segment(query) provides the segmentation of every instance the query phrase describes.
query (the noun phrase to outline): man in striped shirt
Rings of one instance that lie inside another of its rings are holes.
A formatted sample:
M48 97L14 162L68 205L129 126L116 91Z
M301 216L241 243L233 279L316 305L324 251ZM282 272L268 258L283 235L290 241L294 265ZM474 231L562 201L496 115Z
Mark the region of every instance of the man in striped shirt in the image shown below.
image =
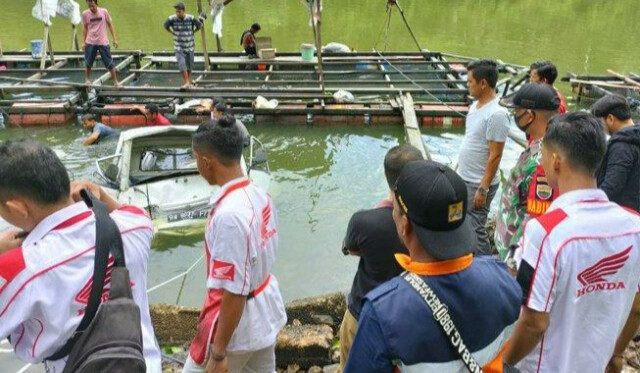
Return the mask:
M174 36L174 47L177 63L183 79L184 83L181 88L185 89L192 87L192 82L191 75L194 62L195 44L194 34L201 29L202 23L198 18L186 13L185 7L184 3L180 2L174 6L176 14L168 17L164 24L164 28Z

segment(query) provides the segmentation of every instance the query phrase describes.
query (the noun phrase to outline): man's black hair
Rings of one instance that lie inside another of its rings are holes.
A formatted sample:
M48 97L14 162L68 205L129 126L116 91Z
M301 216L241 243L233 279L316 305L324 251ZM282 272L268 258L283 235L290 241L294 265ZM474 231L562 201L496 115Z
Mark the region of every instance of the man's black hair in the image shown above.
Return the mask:
M228 107L223 103L219 103L215 105L214 110L222 113L229 114L230 114L230 111Z
M238 128L235 124L236 118L230 114L224 114L216 122L210 122L200 125L193 137L193 143L194 147L210 152L226 166L231 166L239 162L241 158L244 144L242 136Z
M260 31L261 29L261 27L259 23L255 23L251 25L251 29L253 29L255 31Z
M546 80L547 84L553 85L558 76L558 72L556 66L552 62L548 61L536 61L530 65L530 71L535 70L540 78Z
M219 96L215 96L212 98L213 106L214 106L220 103L225 103L225 99L223 97Z
M0 143L0 199L3 203L16 196L24 197L43 205L52 205L67 200L70 195L70 180L66 169L56 154L48 147L30 139L4 141Z
M94 4L98 5L98 0L86 0L86 1L87 4L92 3L96 3Z
M570 165L595 178L596 174L606 153L606 138L603 127L597 118L591 114L584 112L574 112L565 115L555 116L548 124L544 138L544 143L549 144L559 149L567 158Z
M477 81L486 80L491 88L495 88L498 80L498 71L497 64L495 61L484 59L471 61L467 66L468 73L472 73L473 78Z
M384 159L384 163L385 177L390 188L393 189L404 165L410 162L420 160L425 160L422 154L416 147L406 144L399 145L392 148L388 151Z
M89 113L82 115L81 119L83 122L86 121L95 121L95 116L93 114Z
M596 117L603 118L611 114L619 120L624 121L631 119L631 108L626 98L620 95L614 94L609 94L601 98L591 106L591 113Z
M145 105L145 109L149 111L151 113L158 113L159 111L158 105L157 105L153 103L149 103Z

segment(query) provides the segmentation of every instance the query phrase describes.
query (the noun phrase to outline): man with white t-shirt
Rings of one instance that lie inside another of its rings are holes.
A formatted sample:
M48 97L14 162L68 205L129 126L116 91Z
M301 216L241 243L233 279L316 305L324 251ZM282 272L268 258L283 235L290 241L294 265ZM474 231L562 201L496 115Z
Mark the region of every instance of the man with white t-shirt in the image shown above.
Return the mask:
M212 208L207 222L205 236L205 247L207 259L207 294L198 325L197 335L191 343L189 356L182 373L206 372L211 373L231 372L262 373L275 372L275 344L278 333L286 322L286 314L276 278L271 274L278 244L278 229L276 209L269 195L252 184L244 173L240 163L243 149L243 138L232 115L220 116L219 121L201 125L193 137L193 150L199 173L211 185L217 185L221 188L212 195Z
M148 373L161 373L161 357L151 323L147 293L147 264L153 232L152 222L140 208L120 205L99 187L87 182L70 183L66 169L52 150L32 140L5 141L0 144L0 216L9 223L28 233L20 246L7 250L6 241L0 245L0 340L9 337L16 355L28 363L44 362L48 373L62 373L67 359L49 360L71 337L80 323L88 304L93 278L96 237L95 216L78 195L80 189L86 188L107 205L111 216L121 231L126 262L131 278L133 299L140 308L144 354ZM15 244L16 231L3 237L10 240L13 234ZM105 291L110 287L107 282Z
M458 173L466 184L468 198L467 215L478 237L478 246L475 251L476 255L491 255L492 251L486 226L490 205L498 189L499 179L498 171L509 129L510 120L507 110L499 105L499 99L495 90L498 78L497 64L493 61L487 60L476 60L468 64L467 85L470 93L476 100L471 106L467 115L465 134L458 159Z
M620 372L622 365L622 353L640 325L640 297L638 293L640 277L640 215L609 201L605 193L598 189L595 176L606 151L605 134L599 121L590 114L580 112L554 117L549 124L542 145L543 166L550 185L558 190L560 195L551 205L546 214L527 222L523 239L523 257L519 267L518 280L523 290L523 305L510 348L505 355L505 363L515 365L523 372L606 372Z

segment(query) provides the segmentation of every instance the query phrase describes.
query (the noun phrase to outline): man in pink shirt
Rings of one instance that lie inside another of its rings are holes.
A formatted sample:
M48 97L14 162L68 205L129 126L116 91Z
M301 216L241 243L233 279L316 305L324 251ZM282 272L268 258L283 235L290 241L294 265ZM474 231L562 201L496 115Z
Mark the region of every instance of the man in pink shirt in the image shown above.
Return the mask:
M86 84L91 85L91 70L98 52L100 53L101 59L104 65L110 72L115 87L119 87L119 83L117 77L117 72L115 68L115 64L111 55L109 41L106 30L108 26L112 36L114 48L118 48L118 43L116 35L109 12L106 9L98 7L98 0L87 0L88 10L84 11L82 15L82 19L84 26L84 32L83 47L85 54L86 70L85 72Z

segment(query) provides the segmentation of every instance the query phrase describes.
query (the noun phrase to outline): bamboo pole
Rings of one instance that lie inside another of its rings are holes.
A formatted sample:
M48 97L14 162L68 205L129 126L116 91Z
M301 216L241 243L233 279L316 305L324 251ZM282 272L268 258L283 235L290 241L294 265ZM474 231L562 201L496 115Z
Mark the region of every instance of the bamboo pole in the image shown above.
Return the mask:
M206 37L206 33L204 23L204 19L202 22L201 32L202 36L202 45L204 56L205 70L208 71L210 70L210 64L209 55L207 50ZM203 13L202 0L197 0L198 15Z
M40 69L42 70L45 68L46 64L46 53L49 37L49 26L45 25L44 32L43 42L42 45Z
M79 44L77 36L78 30L77 31L77 26L72 24L72 36L71 47L71 51L79 51Z
M640 87L640 83L636 82L635 80L631 79L628 77L613 70L609 69L607 69L607 71L608 73L621 79L627 83L632 85L636 87Z
M316 4L316 9L318 16L316 28L317 28L316 42L317 56L319 72L319 79L321 88L324 93L325 88L324 79L323 65L322 56L322 34L321 30L322 18L322 0L315 0Z

